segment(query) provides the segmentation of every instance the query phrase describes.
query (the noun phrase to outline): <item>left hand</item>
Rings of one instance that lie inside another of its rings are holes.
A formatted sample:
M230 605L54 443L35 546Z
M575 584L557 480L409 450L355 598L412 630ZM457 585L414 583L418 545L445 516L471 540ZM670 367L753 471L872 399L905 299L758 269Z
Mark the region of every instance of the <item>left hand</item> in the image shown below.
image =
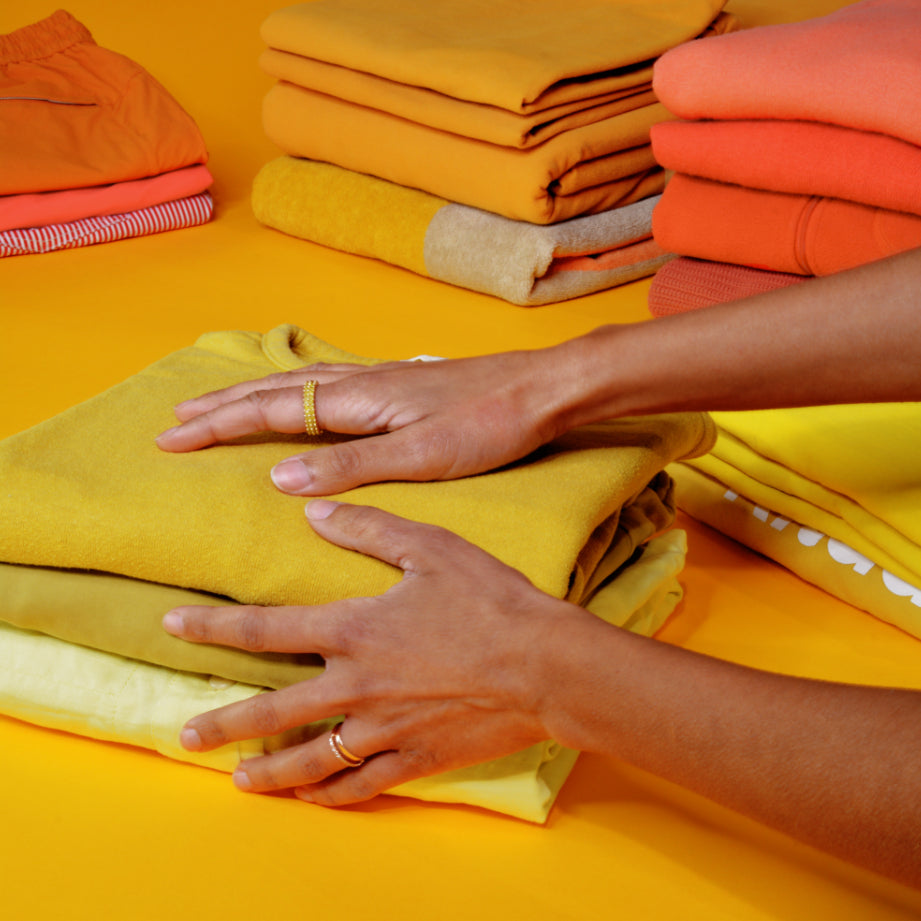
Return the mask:
M555 630L592 615L537 590L523 575L444 529L412 522L376 509L314 499L307 514L317 533L338 545L371 555L403 569L403 580L381 596L348 599L314 607L184 607L169 613L163 621L168 631L189 641L221 644L256 651L319 653L327 663L321 676L192 718L180 736L187 749L203 751L243 739L271 736L317 720L342 716L342 744L366 762L357 768L347 768L330 749L328 734L277 752L242 762L233 778L241 790L268 791L292 788L304 800L336 805L364 800L410 779L489 760L527 747L552 736L542 715L542 696L552 683L553 660L561 648Z

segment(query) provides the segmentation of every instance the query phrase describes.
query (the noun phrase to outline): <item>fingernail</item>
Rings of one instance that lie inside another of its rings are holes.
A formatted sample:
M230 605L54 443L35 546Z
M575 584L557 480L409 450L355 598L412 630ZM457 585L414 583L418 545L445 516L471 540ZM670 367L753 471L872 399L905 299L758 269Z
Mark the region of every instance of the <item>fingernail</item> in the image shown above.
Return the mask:
M237 769L233 774L232 779L234 784L239 790L247 792L252 789L252 783L245 771Z
M299 461L290 459L281 462L273 468L270 475L273 482L282 492L295 493L309 486L311 479L306 467Z
M327 518L340 503L324 499L316 499L307 503L305 507L305 513L308 518L312 520L321 520Z
M161 439L168 439L179 429L178 425L163 432L155 438L155 443L160 443Z
M180 743L185 750L196 751L200 750L202 746L202 742L200 737L196 730L189 728L184 728L180 733Z
M183 629L183 616L176 611L170 611L162 618L162 625L167 632L176 635L181 634Z
M305 802L311 803L315 802L309 791L303 788L297 788L294 792L297 798Z

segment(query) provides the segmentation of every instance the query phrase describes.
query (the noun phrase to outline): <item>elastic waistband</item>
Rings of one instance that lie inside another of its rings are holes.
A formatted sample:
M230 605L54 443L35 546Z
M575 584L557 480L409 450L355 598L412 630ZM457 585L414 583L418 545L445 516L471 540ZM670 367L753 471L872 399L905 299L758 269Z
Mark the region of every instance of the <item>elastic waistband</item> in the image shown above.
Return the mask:
M94 43L91 33L69 13L63 10L58 10L46 19L5 35L0 35L0 64L42 58L61 51L76 43L83 42Z

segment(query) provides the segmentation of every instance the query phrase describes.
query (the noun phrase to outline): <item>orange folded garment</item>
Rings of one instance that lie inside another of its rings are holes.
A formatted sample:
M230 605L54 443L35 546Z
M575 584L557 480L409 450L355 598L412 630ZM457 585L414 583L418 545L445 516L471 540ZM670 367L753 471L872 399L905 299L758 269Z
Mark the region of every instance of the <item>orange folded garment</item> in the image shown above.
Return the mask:
M653 153L662 167L681 173L765 190L839 198L893 210L921 214L921 147L890 136L821 123L764 119L759 120L667 122L653 126L651 133Z
M448 133L287 83L277 83L266 95L262 111L266 135L288 155L326 162L514 219L547 224L635 202L661 192L665 176L654 160L649 142L650 126L670 116L660 104L650 105L563 133L528 151L504 147Z
M89 187L161 174L207 160L207 151L195 122L150 74L127 57L97 46L88 30L64 10L60 10L44 20L0 37L0 195Z
M919 90L921 86L921 4L916 0L863 0L822 17L795 23L767 26L681 45L668 51L656 62L653 89L671 112L684 119L734 119L767 118L823 122L888 135L921 145L921 121L918 117Z
M0 196L0 231L28 228L66 223L93 217L128 213L196 195L207 190L214 180L206 165L198 164L147 178L87 188Z
M648 307L651 314L656 317L671 315L768 292L801 282L805 279L799 275L757 269L745 266L709 261L682 256L670 260L657 271L651 282L648 294Z
M921 245L921 217L830 198L800 196L752 189L679 174L672 177L653 213L653 236L661 248L676 254L803 275L827 275Z
M432 5L410 0L317 0L276 10L263 22L260 34L268 47L374 76L408 87L420 87L446 98L493 106L520 114L539 112L574 101L582 102L648 80L648 64L666 50L703 33L717 17L726 0L619 0L615 3L593 0L530 0L526 3L489 0L440 0Z

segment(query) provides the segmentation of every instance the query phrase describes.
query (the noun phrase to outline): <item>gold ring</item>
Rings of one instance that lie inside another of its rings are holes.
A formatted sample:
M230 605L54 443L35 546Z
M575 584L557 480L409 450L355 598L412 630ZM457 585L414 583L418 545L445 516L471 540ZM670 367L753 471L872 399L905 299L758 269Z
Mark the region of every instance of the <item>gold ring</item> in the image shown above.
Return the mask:
M315 436L321 434L322 430L319 426L317 421L315 409L315 392L317 384L317 380L307 380L304 385L303 392L303 403L305 430L308 435Z
M357 767L364 763L365 759L354 754L343 744L339 731L342 725L341 723L334 727L331 731L328 739L329 745L334 755L347 766L352 768Z

